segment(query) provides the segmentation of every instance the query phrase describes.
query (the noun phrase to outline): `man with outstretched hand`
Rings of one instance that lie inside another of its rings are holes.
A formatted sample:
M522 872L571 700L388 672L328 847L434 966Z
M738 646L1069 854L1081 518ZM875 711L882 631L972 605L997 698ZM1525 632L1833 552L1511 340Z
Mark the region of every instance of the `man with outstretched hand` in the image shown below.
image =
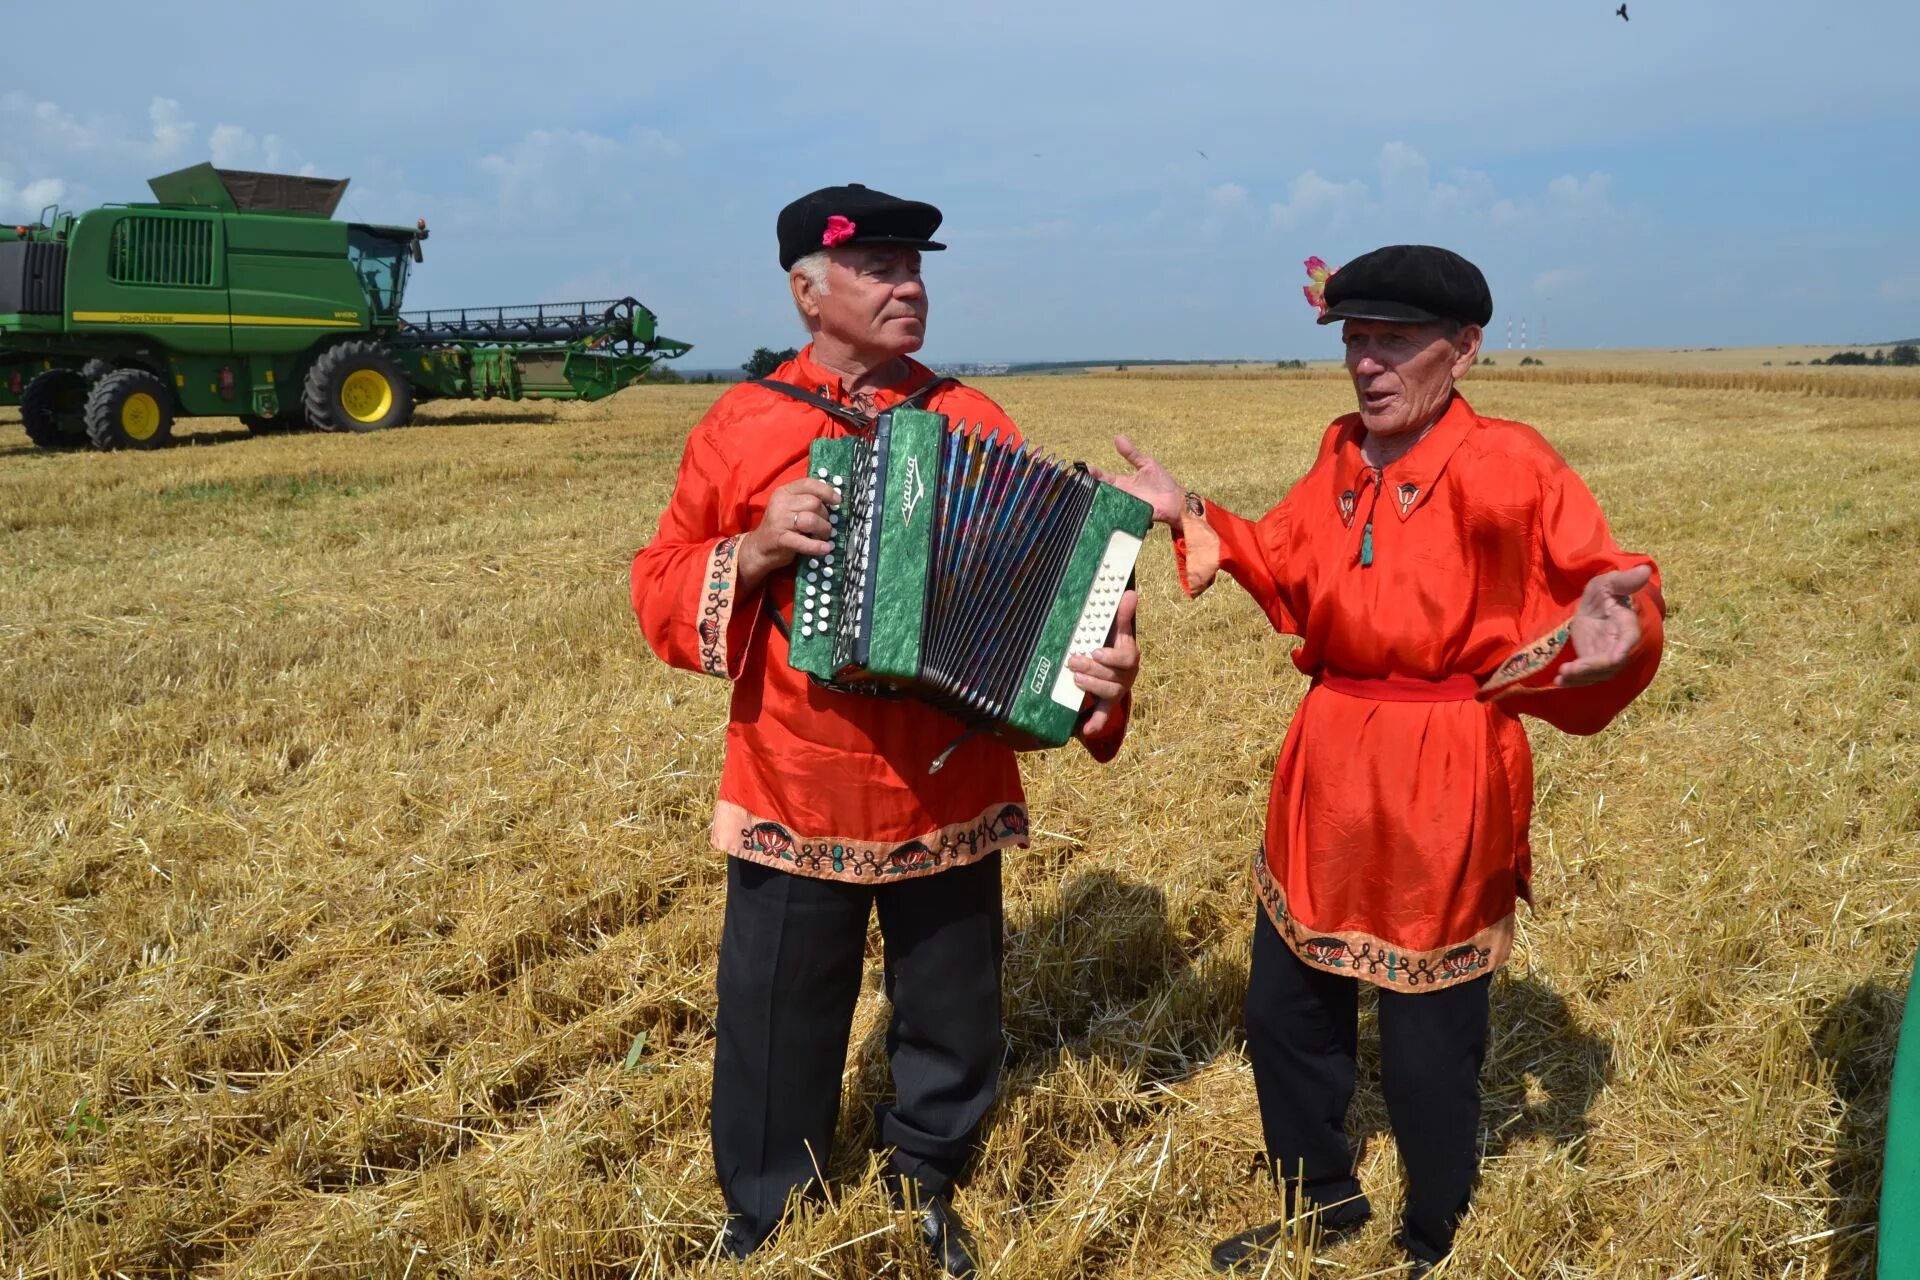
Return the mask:
M1421 1277L1449 1252L1478 1171L1477 1141L1491 974L1510 958L1517 899L1529 896L1532 766L1523 713L1579 735L1598 732L1648 685L1660 660L1663 605L1652 560L1620 550L1585 483L1531 426L1479 416L1454 387L1474 362L1493 305L1483 274L1462 256L1431 246L1391 246L1366 254L1327 278L1320 323L1340 322L1358 409L1328 426L1312 468L1270 512L1253 522L1183 488L1162 465L1123 436L1115 442L1134 472L1111 482L1154 504L1155 519L1172 527L1182 588L1195 597L1224 569L1252 595L1278 631L1302 638L1292 660L1312 681L1278 756L1264 842L1252 868L1259 903L1244 1016L1266 1141L1287 1216L1220 1242L1212 1256L1217 1270L1259 1270L1298 1216L1315 1212L1327 1234L1346 1234L1370 1217L1344 1126L1355 1082L1358 983L1377 986L1384 1098L1408 1178L1400 1238Z

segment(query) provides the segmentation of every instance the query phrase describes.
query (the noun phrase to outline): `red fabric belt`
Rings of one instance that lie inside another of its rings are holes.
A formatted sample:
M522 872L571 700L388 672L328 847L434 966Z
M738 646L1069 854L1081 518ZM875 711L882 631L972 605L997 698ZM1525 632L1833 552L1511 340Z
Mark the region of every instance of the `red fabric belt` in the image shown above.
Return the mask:
M1472 675L1456 675L1435 679L1393 676L1361 677L1322 671L1314 683L1346 695L1378 701L1405 702L1438 702L1471 701L1477 696L1480 681Z

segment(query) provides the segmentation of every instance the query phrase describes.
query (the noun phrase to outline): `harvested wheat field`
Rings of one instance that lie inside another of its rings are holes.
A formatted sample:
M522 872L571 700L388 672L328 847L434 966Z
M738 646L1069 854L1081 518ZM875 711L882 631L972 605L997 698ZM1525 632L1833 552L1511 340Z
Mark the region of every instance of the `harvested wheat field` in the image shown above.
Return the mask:
M667 496L682 439L714 388L641 387L596 407L451 407L408 431L253 438L220 421L161 454L39 454L0 419L0 1276L929 1276L925 1258L870 1176L870 1106L885 1086L876 950L858 1018L830 1204L810 1211L743 1270L713 1260L722 1209L706 1147L714 967L725 868L704 838L719 765L725 686L656 662L627 610L626 567ZM1535 421L1588 477L1625 543L1661 559L1672 612L1667 660L1650 693L1598 739L1538 734L1537 909L1523 915L1517 961L1495 981L1481 1191L1448 1275L1463 1277L1858 1277L1870 1272L1889 1062L1920 921L1920 380L1870 379L1870 394L1827 394L1775 370L1719 384L1479 378L1465 388L1482 411ZM1193 605L1179 601L1163 534L1142 561L1144 670L1131 741L1106 769L1072 747L1028 760L1035 847L1008 859L1005 1088L977 1172L961 1196L1000 1277L1200 1277L1211 1240L1272 1215L1238 1016L1252 914L1248 876L1276 750L1303 683L1251 602L1228 583ZM994 381L986 385L1042 441L1096 460L1125 428L1192 485L1246 511L1275 501L1351 393L1329 376L1160 379L1120 375ZM1383 1211L1363 1236L1268 1273L1353 1279L1396 1274L1397 1162L1362 1055L1363 1177Z

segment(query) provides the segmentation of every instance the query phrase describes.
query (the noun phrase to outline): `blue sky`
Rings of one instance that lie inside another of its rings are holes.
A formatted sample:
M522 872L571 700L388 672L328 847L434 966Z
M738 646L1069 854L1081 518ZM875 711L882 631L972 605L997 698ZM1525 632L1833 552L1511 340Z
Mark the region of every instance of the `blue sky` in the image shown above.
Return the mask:
M1864 0L1827 4L1630 0L1626 24L1608 0L1328 3L707 3L679 7L196 4L163 21L151 5L94 2L86 40L50 5L9 10L0 59L0 218L144 197L147 176L198 161L351 177L345 216L434 229L408 301L421 308L635 294L661 315L663 332L698 344L686 365L719 368L800 337L775 258L774 217L782 203L815 186L854 181L941 205L950 252L929 256L930 360L1334 356L1337 344L1299 294L1308 254L1338 263L1385 242L1441 242L1480 262L1494 288L1496 346L1510 318L1559 347L1859 343L1920 334L1920 6Z

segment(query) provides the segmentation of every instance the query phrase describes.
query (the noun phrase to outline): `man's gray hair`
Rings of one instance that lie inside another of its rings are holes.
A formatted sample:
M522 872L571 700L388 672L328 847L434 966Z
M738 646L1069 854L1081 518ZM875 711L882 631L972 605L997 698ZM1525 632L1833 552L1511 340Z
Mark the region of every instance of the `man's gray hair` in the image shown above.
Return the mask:
M828 292L827 273L830 260L828 252L823 249L802 257L795 262L790 270L801 272L822 293Z
M822 249L802 257L794 262L789 272L802 273L820 295L828 293L827 275L830 258L826 250ZM800 310L797 298L795 305L803 326L811 333L811 326L805 313Z

